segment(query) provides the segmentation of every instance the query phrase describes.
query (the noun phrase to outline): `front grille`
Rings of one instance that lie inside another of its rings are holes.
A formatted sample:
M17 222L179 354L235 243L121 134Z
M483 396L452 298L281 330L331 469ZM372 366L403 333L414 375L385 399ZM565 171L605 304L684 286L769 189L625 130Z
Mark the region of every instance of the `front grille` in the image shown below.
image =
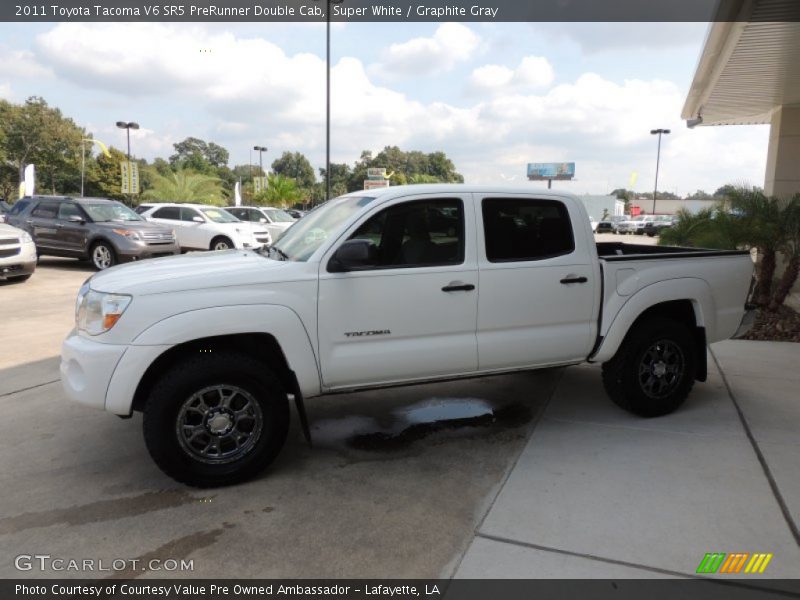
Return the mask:
M142 232L141 235L143 240L149 245L161 245L174 244L175 240L174 236L169 232Z
M270 242L270 238L267 236L256 236L256 240L261 243L268 243Z
M5 258L18 255L22 250L18 247L14 248L0 248L0 258Z
M15 245L20 243L20 242L19 238L0 238L0 245Z

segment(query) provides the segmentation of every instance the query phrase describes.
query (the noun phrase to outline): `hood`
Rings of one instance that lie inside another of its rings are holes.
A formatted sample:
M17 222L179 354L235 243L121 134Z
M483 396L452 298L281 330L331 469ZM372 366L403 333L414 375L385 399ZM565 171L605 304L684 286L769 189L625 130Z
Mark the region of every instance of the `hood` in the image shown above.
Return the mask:
M175 256L152 259L117 266L95 274L90 281L91 288L98 291L136 295L154 294L242 285L252 285L286 280L297 263L273 260L251 251L230 250L213 252L199 252Z
M94 222L93 225L100 228L109 230L116 229L121 229L133 231L171 232L172 228L160 223L145 221L113 221L109 222Z
M15 236L20 237L23 235L24 231L18 228L0 222L0 233L3 237L10 236Z

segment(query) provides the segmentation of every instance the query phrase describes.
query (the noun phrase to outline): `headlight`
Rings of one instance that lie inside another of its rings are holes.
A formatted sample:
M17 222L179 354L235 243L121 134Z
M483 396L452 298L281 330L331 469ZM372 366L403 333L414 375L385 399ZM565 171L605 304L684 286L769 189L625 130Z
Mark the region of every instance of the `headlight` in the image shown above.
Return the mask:
M113 232L117 234L127 238L134 241L141 241L141 238L137 232L129 230L121 229L113 229Z
M117 322L131 302L132 297L128 295L104 293L91 290L86 283L79 292L76 304L76 327L90 335L98 335L110 330Z
M23 234L21 240L22 244L29 243L33 243L33 240L31 236L28 232L23 232Z

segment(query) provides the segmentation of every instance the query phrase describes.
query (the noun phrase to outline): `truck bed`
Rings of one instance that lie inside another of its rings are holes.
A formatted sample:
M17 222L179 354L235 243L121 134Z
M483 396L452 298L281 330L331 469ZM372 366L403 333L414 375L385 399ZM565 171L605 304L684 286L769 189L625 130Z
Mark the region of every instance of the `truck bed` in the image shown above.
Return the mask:
M637 244L631 244L620 242L596 242L598 256L602 259L608 261L640 260L723 256L750 255L748 250L722 250L668 246Z

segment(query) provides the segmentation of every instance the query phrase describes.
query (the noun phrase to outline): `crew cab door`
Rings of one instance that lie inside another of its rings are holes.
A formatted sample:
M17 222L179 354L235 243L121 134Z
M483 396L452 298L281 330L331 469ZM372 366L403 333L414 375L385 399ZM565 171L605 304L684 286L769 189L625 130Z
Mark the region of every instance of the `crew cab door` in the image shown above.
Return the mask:
M559 199L522 195L476 194L476 212L480 221L479 278L480 293L477 329L480 370L492 370L582 361L587 357L594 339L599 297L596 253L589 246L593 241L586 218L576 207Z
M447 376L476 371L477 367L477 348L475 329L478 301L474 208L469 194L449 194L445 196L427 196L395 200L374 209L356 224L326 255L320 264L318 337L323 384L328 389L343 388ZM330 260L345 240L370 240L373 257L365 265L346 272L336 272L336 263Z

